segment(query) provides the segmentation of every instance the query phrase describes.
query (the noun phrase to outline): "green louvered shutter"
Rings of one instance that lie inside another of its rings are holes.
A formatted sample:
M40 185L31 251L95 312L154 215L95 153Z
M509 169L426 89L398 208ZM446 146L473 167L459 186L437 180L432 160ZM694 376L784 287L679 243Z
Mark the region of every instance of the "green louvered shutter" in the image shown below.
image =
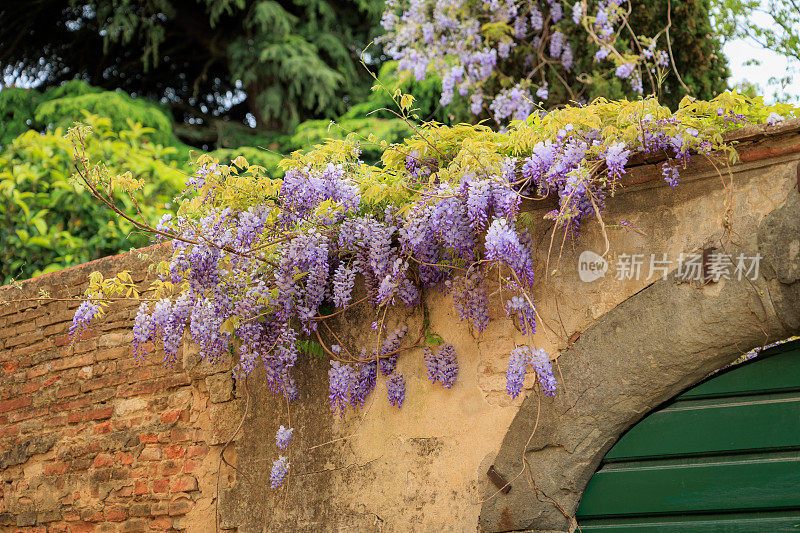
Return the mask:
M625 434L609 452L588 484L576 515L583 532L725 533L800 532L800 341L793 341L764 352L755 360L732 367L704 381L649 415Z

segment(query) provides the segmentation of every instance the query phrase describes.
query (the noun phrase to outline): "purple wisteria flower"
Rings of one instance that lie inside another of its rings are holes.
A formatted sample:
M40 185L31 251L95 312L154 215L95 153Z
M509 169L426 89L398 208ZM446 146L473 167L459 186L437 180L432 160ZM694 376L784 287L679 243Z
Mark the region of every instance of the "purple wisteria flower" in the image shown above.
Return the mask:
M514 399L521 393L528 366L532 366L537 377L537 381L545 395L551 396L555 395L557 385L554 377L549 355L542 349L533 350L528 346L521 346L512 350L508 365L507 376L507 392Z
M634 71L636 67L636 63L629 62L618 66L615 71L615 75L621 79L625 79L629 78Z
M455 381L458 371L458 364L454 348L452 344L446 343L434 350L426 348L424 355L424 360L427 372L428 378L434 382L440 382L444 388L451 388Z
M289 444L292 438L294 429L292 428L287 428L281 425L276 433L276 445L280 450L284 450Z
M290 465L288 458L284 456L280 456L277 460L274 461L270 476L271 488L274 489L283 486L289 471Z
M387 392L389 403L394 406L400 408L405 398L406 388L406 381L401 373L396 372L386 379Z
M88 300L81 303L74 315L68 333L71 342L73 341L78 333L83 331L87 328L89 323L96 317L100 310L99 306Z
M329 398L333 412L339 411L339 417L343 416L346 405L350 403L355 379L353 369L350 365L341 363L337 361L331 361L331 367L328 373L329 377Z

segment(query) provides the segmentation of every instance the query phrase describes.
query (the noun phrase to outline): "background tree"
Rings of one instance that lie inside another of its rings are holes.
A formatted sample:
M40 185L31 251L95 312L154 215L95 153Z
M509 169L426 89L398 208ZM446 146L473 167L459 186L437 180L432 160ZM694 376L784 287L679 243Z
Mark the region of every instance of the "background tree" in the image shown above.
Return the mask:
M587 102L599 97L614 99L654 94L674 109L685 94L700 98L710 98L725 88L728 74L719 40L712 36L708 15L708 0L632 0L577 0L573 2L557 0L506 2L438 2L434 0L392 0L381 22L388 33L382 38L387 55L399 61L399 69L421 80L436 72L442 79L441 104L446 107L467 97L471 112L478 118L491 118L500 126L510 120L525 118L537 106L549 109L571 102Z
M726 40L745 39L788 59L790 67L788 71L776 74L770 81L784 88L791 87L800 71L800 2L792 0L712 0L712 12L715 32Z
M251 118L272 130L288 131L304 118L333 118L345 110L348 102L364 99L371 83L369 72L360 66L360 53L375 36L383 4L381 0L322 0L311 2L296 0L137 0L89 1L33 0L24 2L3 2L0 8L0 61L6 78L37 80L51 87L77 77L104 89L118 89L171 105L177 122L208 123L220 115L240 123Z

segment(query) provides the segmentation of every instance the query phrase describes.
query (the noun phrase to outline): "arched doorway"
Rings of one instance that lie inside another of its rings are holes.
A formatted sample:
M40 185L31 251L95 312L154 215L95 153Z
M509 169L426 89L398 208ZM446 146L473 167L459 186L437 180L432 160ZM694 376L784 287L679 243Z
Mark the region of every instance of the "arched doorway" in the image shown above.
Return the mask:
M582 531L657 532L733 532L800 531L800 341L794 341L767 350L754 360L727 369L709 378L660 407L626 432L607 454L586 488L577 512Z

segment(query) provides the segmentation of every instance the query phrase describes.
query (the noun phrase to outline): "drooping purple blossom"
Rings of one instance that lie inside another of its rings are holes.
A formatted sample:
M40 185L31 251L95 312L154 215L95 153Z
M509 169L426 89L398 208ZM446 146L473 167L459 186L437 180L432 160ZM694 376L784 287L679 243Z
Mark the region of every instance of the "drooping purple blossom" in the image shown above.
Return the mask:
M96 317L100 310L98 305L89 300L86 300L79 306L74 315L68 333L70 340L73 341L78 333L81 332L87 328L89 323Z
M532 350L530 346L522 346L511 350L506 377L507 381L507 392L514 399L521 393L528 366L532 367L537 377L537 381L545 395L551 396L555 394L557 386L549 356L543 349Z
M353 369L350 365L341 363L337 361L331 361L331 367L328 373L329 377L329 398L333 412L339 412L339 417L343 416L347 404L351 403L352 391L355 384L355 378Z
M435 382L439 382L444 388L451 388L455 381L458 371L458 365L455 350L452 344L446 343L434 350L426 349L424 357L428 378Z
M276 433L276 446L281 450L285 450L289 443L292 439L294 428L287 428L281 425Z
M406 392L406 383L402 373L396 372L387 378L386 382L388 399L390 404L399 408L401 407L404 401Z
M377 362L373 360L362 362L357 365L357 373L354 385L352 389L350 402L352 406L358 405L362 408L367 397L375 388L377 375ZM366 351L363 352L362 358L366 356Z
M486 259L502 262L509 266L519 278L520 282L531 285L534 279L533 262L530 250L522 244L515 228L511 227L505 219L495 219L489 227L485 241Z
M380 354L380 367L381 373L385 376L391 374L396 368L398 356L394 352L400 347L401 343L407 332L407 326L401 325L388 335L381 347Z
M271 488L274 489L283 486L290 468L290 463L287 457L281 456L273 462L270 477Z

